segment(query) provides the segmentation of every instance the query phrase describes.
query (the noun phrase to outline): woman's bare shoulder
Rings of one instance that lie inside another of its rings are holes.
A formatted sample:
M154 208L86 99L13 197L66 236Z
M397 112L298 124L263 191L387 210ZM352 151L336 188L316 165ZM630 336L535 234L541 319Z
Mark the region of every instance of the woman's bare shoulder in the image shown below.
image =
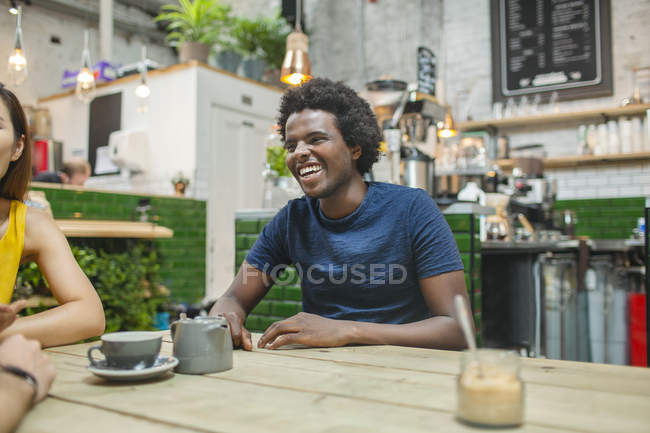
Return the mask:
M28 256L38 251L44 243L49 242L61 236L60 230L51 215L45 211L40 209L27 206L25 229L25 242L24 251Z

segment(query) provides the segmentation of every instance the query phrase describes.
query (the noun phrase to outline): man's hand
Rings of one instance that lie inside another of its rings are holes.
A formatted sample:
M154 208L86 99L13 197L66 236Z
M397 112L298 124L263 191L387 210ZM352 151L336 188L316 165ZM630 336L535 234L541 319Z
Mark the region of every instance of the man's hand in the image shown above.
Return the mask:
M39 342L35 340L27 340L21 334L10 336L0 344L0 364L6 366L14 366L20 368L33 375L38 382L38 392L35 401L40 401L46 396L56 375L56 371L52 362L42 350Z
M227 297L221 297L214 305L210 311L209 315L213 316L217 315L221 315L225 317L229 323L233 345L236 348L240 347L248 351L252 351L252 341L250 332L244 327L245 319L245 314L235 301Z
M354 328L354 322L329 319L313 314L301 312L291 317L273 324L269 327L260 339L258 343L258 348L275 349L282 346L292 344L299 344L316 347L333 347L344 346L350 342L350 335Z
M19 300L9 304L0 304L0 332L9 327L15 320L18 312L24 308L26 304L26 300Z

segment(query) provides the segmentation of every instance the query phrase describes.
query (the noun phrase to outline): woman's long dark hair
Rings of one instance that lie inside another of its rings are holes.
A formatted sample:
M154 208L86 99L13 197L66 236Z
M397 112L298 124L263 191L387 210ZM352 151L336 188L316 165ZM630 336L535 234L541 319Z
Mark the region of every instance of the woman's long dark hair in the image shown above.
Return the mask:
M7 199L22 201L27 191L31 178L31 144L26 116L20 103L15 95L0 82L0 99L7 108L14 131L14 146L23 136L25 137L24 148L20 157L15 161L10 161L7 171L0 181L0 197Z

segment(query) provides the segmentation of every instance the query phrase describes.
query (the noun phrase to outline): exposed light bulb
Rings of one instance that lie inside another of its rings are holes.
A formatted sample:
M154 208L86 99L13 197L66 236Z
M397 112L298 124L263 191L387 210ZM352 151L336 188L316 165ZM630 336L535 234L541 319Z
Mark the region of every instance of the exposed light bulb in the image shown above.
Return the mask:
M9 58L8 63L8 67L9 79L15 86L19 85L23 83L27 75L27 62L20 48L15 48Z
M148 98L150 94L150 89L148 85L144 83L141 83L136 87L135 92L136 96L143 99Z
M147 83L147 74L146 51L146 46L143 45L141 51L141 62L139 66L140 72L140 83L135 90L135 94L138 98L136 110L140 113L144 113L148 111L148 98L150 95L151 91Z
M284 78L284 81L289 84L295 86L297 86L308 80L307 76L304 75L299 73L293 73L288 76Z
M14 48L8 60L8 73L10 82L17 86L23 83L27 75L27 62L22 49L23 45L22 40L22 27L21 23L22 19L22 6L17 9L15 41Z
M14 15L17 15L19 12L17 8L15 7L10 7L9 12Z
M77 77L77 82L75 92L78 98L85 103L89 103L95 96L96 90L96 86L94 76L92 71L89 68L85 67L80 70L80 71Z
M96 86L94 74L91 68L90 56L88 47L89 39L89 33L87 29L84 33L84 49L82 55L82 65L78 75L77 76L77 82L75 92L78 98L85 103L89 103L95 97L96 91Z
M451 138L457 135L457 131L452 129L443 129L438 132L439 137L444 138Z

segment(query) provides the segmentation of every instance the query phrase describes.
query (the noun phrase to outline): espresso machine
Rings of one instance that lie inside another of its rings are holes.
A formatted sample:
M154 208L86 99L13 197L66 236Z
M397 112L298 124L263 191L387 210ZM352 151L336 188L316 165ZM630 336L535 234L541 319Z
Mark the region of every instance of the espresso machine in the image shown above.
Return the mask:
M424 189L430 194L434 195L434 159L437 136L436 123L444 119L446 111L434 97L417 91L417 85L395 80L378 80L367 84L363 96L369 101L375 112L384 137L383 154L379 161L373 168L373 176L375 180L389 182Z

